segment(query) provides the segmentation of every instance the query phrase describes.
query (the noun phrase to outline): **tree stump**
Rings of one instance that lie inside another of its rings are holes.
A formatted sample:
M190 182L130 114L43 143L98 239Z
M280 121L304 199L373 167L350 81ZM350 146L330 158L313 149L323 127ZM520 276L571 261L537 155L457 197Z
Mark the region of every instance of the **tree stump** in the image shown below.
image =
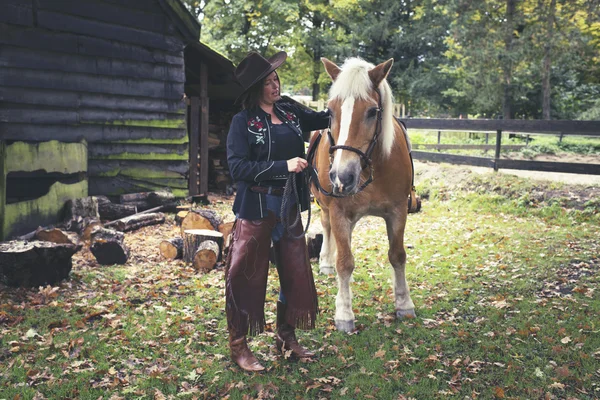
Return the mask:
M119 204L113 203L105 196L96 196L98 204L98 210L100 218L103 220L111 221L121 219L132 215L137 213L137 207L134 205Z
M217 243L218 249L216 254L217 258L215 262L220 261L223 243L223 236L220 232L211 230L201 229L193 229L184 231L184 241L183 258L186 263L193 263L196 252L202 242L209 240Z
M50 242L60 244L70 244L75 246L79 245L79 237L75 234L71 232L66 232L57 228L51 228L45 229L40 227L35 231L35 236L36 240Z
M75 199L71 199L65 202L65 220L69 221L78 217L85 218L99 219L98 207L98 203L96 197L84 197L86 198Z
M62 244L40 241L24 241L16 240L0 244L0 281L9 286L16 286L35 287L55 283L68 277L72 267L72 255L82 247L69 244Z
M161 241L159 245L159 250L161 255L165 258L173 260L176 259L181 259L183 256L183 237L176 237L171 239Z
M175 217L175 222L177 225L181 225L184 218L189 214L189 210L180 210L182 211L178 211Z
M150 225L161 224L165 222L165 217L163 213L149 213L145 214L139 214L124 218L118 221L114 225L114 229L119 231L124 232L140 229L139 228Z
M202 272L208 272L212 270L215 266L218 260L218 255L220 254L219 245L215 241L211 240L204 240L199 246L193 258L192 265L195 270Z
M181 228L182 236L184 235L185 230L196 229L200 229L217 230L222 221L220 217L213 211L209 210L195 209L197 210L190 211L183 219L181 224Z
M124 233L110 229L98 228L91 233L91 243L90 250L100 264L104 265L121 264L125 264L129 256L129 250L124 243Z

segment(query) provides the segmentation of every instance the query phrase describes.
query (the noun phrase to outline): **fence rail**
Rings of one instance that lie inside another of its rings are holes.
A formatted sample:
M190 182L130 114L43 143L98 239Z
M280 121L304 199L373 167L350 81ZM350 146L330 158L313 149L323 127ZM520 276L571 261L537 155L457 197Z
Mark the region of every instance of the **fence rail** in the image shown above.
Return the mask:
M423 129L441 131L496 132L496 142L494 146L480 145L474 145L478 148L486 147L495 148L494 158L478 157L434 152L412 151L413 159L456 164L490 167L496 170L501 169L533 170L537 171L600 175L600 164L550 162L519 160L508 160L500 158L501 149L514 146L502 146L502 133L547 134L565 136L579 136L600 137L600 121L529 120L441 119L402 119L408 129ZM438 144L429 146L440 149L459 148L454 145L444 145ZM415 147L424 146L415 144ZM470 145L457 145L465 147Z

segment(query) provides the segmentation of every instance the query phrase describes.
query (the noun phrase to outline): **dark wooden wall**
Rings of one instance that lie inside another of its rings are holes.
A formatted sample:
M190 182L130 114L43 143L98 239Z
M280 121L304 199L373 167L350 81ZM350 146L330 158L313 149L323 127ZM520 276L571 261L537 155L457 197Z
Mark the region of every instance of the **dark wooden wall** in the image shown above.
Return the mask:
M89 194L115 194L170 187L180 196L187 195L188 141L185 123L185 105L183 101L185 73L183 52L186 42L178 26L168 16L159 0L2 0L0 15L0 139L11 141L38 141L57 140L67 142L77 142L84 138L89 144Z

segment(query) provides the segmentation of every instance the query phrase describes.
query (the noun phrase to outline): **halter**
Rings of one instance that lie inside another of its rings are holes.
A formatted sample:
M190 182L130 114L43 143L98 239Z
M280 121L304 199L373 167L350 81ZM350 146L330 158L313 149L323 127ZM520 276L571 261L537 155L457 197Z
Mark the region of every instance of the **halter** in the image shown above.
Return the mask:
M331 132L331 116L327 132L328 137L330 144L329 152L330 160L329 170L331 170L334 158L333 153L337 150L348 150L356 153L360 156L363 171L368 165L369 169L369 177L358 189L354 194L358 193L365 189L373 180L373 168L371 156L382 130L382 118L383 110L381 93L376 86L374 89L378 96L377 120L376 125L375 132L365 153L354 147L343 145L336 145ZM327 196L339 198L348 196L350 195L336 194L333 191L329 192L322 187L319 181L317 172L313 163L322 135L321 131L312 146L307 156L307 160L309 164L309 180L312 180L320 192Z

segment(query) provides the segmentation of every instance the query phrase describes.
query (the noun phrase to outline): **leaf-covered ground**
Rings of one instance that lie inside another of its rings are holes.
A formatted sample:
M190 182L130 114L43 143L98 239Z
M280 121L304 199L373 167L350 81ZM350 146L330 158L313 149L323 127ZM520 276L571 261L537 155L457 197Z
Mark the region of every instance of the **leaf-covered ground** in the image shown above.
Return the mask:
M418 318L404 321L395 321L383 220L365 217L357 226L353 238L356 265L353 286L357 330L349 335L335 331L333 320L336 289L335 276L319 276L317 261L313 262L321 311L317 330L299 334L302 343L318 352L319 358L312 362L293 361L278 354L274 345L275 307L278 291L276 269L271 269L267 299L267 331L251 340L251 347L268 368L263 374L244 374L229 360L225 317L223 267L202 276L180 262L166 262L158 256L158 242L177 233L172 216L165 225L145 228L125 236L132 255L126 266L99 266L86 248L75 256L71 279L51 288L20 289L0 287L0 399L188 399L199 398L262 399L343 398L370 399L500 398L513 399L600 399L600 218L598 197L588 195L598 187L571 187L560 184L534 182L509 176L471 174L460 168L421 165L417 177L419 192L425 196L423 212L409 216L406 238L408 256L407 275ZM230 218L230 199L215 199L210 207Z

